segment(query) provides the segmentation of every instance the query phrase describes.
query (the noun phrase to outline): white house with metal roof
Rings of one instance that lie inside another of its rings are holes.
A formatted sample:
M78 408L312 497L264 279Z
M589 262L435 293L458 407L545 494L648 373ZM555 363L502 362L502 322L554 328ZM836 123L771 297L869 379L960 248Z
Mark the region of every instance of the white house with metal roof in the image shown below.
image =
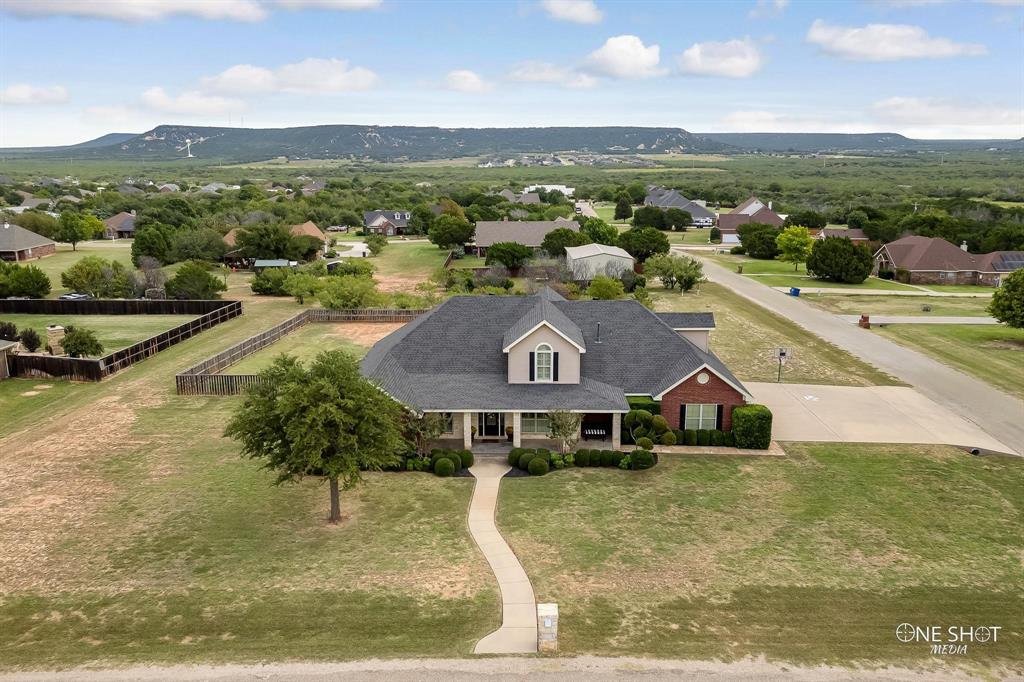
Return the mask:
M633 270L635 262L632 256L620 247L593 243L585 245L565 248L566 254L566 264L576 281L588 282L600 275L618 278L625 272Z

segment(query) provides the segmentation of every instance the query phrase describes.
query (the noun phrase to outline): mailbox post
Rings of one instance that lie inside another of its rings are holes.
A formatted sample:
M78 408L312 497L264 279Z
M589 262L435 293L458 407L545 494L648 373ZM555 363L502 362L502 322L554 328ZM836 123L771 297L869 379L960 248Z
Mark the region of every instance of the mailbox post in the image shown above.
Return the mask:
M542 603L537 605L538 633L538 650L541 652L553 652L557 651L558 620L558 607L557 603Z

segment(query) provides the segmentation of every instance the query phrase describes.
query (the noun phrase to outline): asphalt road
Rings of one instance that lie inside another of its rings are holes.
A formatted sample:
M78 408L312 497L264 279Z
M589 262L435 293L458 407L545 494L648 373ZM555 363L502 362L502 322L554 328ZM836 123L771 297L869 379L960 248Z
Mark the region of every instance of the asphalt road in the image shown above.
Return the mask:
M997 389L982 381L969 376L914 350L899 345L879 335L855 326L838 316L819 309L729 270L708 259L700 257L699 253L689 253L704 263L704 271L710 280L728 287L741 296L788 319L807 330L912 386L929 398L975 424L1018 454L1024 454L1024 402Z

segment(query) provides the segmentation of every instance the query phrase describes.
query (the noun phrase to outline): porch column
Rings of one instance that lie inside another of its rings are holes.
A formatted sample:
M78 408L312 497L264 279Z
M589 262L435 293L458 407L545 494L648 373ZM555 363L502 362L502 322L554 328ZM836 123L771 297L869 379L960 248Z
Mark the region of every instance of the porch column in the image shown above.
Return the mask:
M464 449L468 450L472 448L472 412L465 412L463 415L463 445Z
M521 448L521 412L516 411L512 413L513 439L513 447L517 448Z
M622 415L617 413L612 413L612 449L619 449L621 446L621 423Z

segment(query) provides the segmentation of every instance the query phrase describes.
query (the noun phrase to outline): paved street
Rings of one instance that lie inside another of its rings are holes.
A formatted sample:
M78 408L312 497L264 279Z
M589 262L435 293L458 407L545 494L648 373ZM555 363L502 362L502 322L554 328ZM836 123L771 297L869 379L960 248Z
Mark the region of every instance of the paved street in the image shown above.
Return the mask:
M991 293L986 291L979 293L953 292L935 292L922 289L916 290L861 289L856 289L833 287L812 287L799 286L801 295L821 294L826 295L879 296L928 297L955 298L991 298ZM788 294L790 287L769 287L773 290ZM747 275L755 277L759 275Z
M991 436L1013 448L1016 453L1024 455L1024 402L1001 391L984 382L969 376L918 352L899 345L870 331L861 329L836 316L735 273L696 253L690 254L704 262L704 270L710 280L726 286L751 301L794 322L800 326L914 387L925 396L980 427Z
M598 215L593 207L592 203L588 201L579 200L581 201L576 201L576 207L581 209L581 214L588 217L592 217L596 218Z

